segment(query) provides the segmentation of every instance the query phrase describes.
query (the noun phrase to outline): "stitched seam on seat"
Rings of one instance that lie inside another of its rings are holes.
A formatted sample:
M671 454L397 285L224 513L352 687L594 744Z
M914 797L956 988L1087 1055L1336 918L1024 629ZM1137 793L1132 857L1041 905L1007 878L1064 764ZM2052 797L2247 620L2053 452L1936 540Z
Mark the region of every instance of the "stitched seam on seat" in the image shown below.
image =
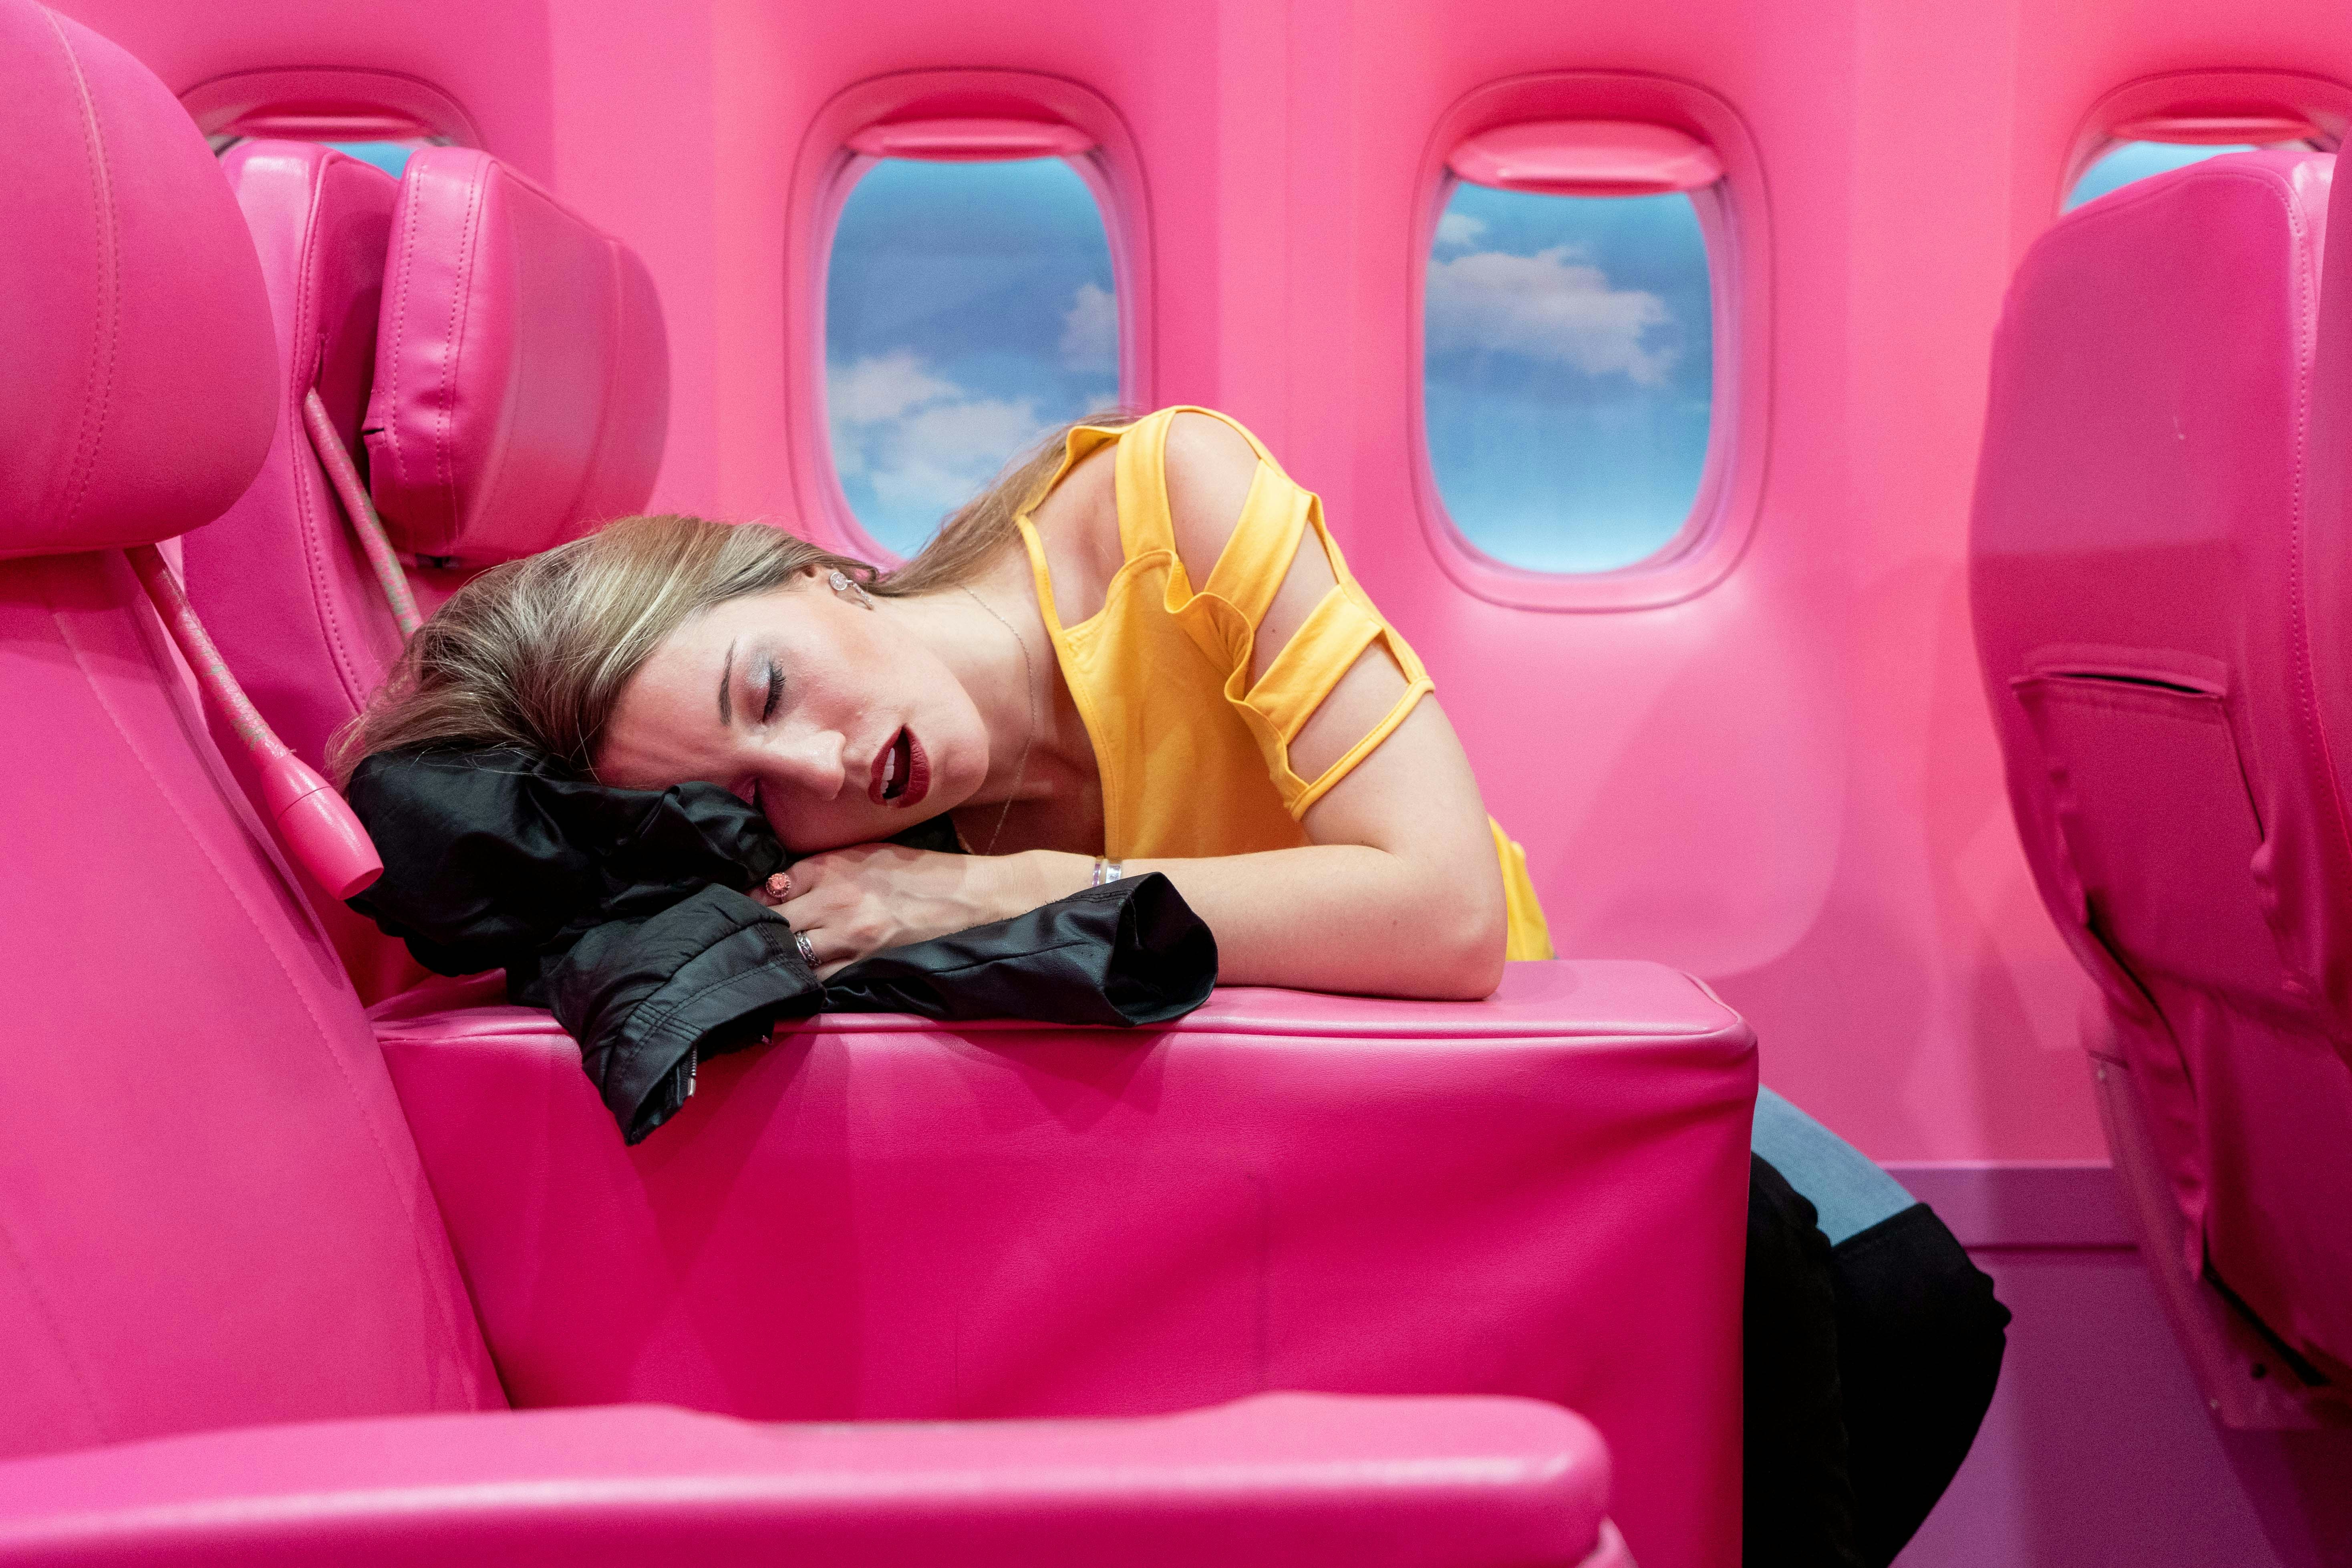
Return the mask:
M289 401L286 405L286 439L305 564L312 584L314 608L330 648L336 672L355 711L364 703L367 693L345 640L333 594L326 521L314 503L314 490L326 483L315 453L311 451L303 414L304 394L323 375L325 350L324 332L318 332L315 263L331 164L321 158L308 213L298 262L293 342L295 356L317 331L317 365L308 381L292 374L297 361L289 362ZM341 530L336 530L334 542L341 543Z
M417 197L422 183L402 194L407 227L401 247L401 268L393 332L389 384L386 397L388 421L383 426L394 468L404 481L406 474L398 418L400 369L405 355L405 318L410 281L415 264ZM380 342L377 355L380 361L386 357Z
M2294 451L2291 515L2290 600L2295 623L2296 667L2294 676L2304 721L2316 742L2323 766L2324 792L2335 821L2339 856L2352 846L2352 825L2348 825L2329 737L2317 711L2305 566L2308 523L2305 471L2312 409L2312 371L2317 350L2318 279L2310 273L2303 244L2296 244L2298 305L2305 307L2313 340L2310 353L2299 353L2295 390ZM2275 189L2298 243L2305 238L2294 203ZM2320 991L2324 1009L2326 988L2324 973L2309 977Z
M393 1207L411 1219L411 1238L416 1251L419 1293L441 1315L449 1350L457 1350L464 1342L442 1294L428 1289L433 1271L424 1247L417 1210L404 1199L400 1174L341 1053L333 1047L330 1030L265 927L172 790L156 772L91 670L89 659L52 600L47 605L54 626L101 710L117 731L126 749L147 776L246 919L312 1023L319 1045L334 1063L383 1165ZM139 614L135 604L129 613Z
M60 531L70 528L95 474L97 454L102 440L110 396L120 325L120 236L113 219L113 195L101 131L88 83L71 43L55 12L44 11L54 35L58 37L75 84L80 106L94 195L93 213L99 252L100 303L104 325L92 337L89 379L99 384L95 405L85 398L68 500L58 521Z
M0 1216L0 1247L5 1247L25 1286L26 1294L40 1315L82 1400L92 1427L100 1442L111 1441L114 1435L102 1415L94 1387L81 1365L74 1346L64 1331L64 1319L46 1295L25 1254L4 1218Z
M444 544L454 548L461 531L449 432L453 420L455 398L462 359L463 331L469 317L464 310L476 258L472 248L477 234L476 221L487 201L490 164L484 163L473 185L460 237L458 263L451 301L447 367L436 417L435 448L436 471L448 505L448 533Z

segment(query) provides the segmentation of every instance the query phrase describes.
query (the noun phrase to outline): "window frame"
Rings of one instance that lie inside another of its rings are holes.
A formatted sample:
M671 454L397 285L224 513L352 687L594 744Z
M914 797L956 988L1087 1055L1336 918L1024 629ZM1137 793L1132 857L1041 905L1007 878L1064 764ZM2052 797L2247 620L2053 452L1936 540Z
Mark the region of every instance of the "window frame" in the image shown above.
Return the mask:
M486 144L477 123L459 100L427 81L403 74L350 68L301 68L240 71L209 79L180 94L182 105L218 151L228 141L262 137L320 142L355 141L414 141L481 148Z
M2257 118L2302 121L2311 128L2310 145L2321 152L2336 152L2352 122L2352 88L2329 79L2298 72L2262 69L2201 69L2146 76L2108 91L2084 114L2057 169L2058 179L2048 206L2053 217L2064 216L2068 198L2084 177L2106 153L2134 142L2168 142L2166 138L2132 134L2135 128L2160 120ZM2199 144L2186 138L2168 144Z
M1424 537L1442 571L1481 600L1512 607L1566 612L1603 612L1664 607L1702 594L1727 575L1744 554L1760 510L1770 432L1773 374L1772 252L1762 163L1744 121L1727 101L1703 88L1674 79L1631 72L1549 72L1509 79L1473 90L1440 118L1430 137L1418 183L1423 203L1411 234L1408 388L1413 483ZM1428 447L1426 397L1427 280L1439 222L1457 182L1449 166L1454 151L1470 137L1516 124L1547 121L1624 121L1656 124L1695 137L1721 163L1721 179L1689 192L1706 249L1713 321L1714 379L1707 453L1691 510L1665 544L1642 561L1600 573L1558 573L1511 565L1481 552L1453 520L1438 487Z
M785 309L786 457L802 526L794 530L889 570L904 560L867 534L846 498L833 456L825 368L825 309L831 256L840 215L858 180L881 159L853 148L852 140L878 127L908 121L1024 121L1073 129L1092 143L1086 152L1060 154L1092 195L1108 242L1119 336L1118 398L1125 406L1146 406L1152 398L1154 361L1150 290L1153 239L1148 196L1134 138L1111 103L1085 87L1063 79L1023 71L971 69L898 73L856 84L830 100L815 115L796 163L790 221L800 226L801 242L788 249Z

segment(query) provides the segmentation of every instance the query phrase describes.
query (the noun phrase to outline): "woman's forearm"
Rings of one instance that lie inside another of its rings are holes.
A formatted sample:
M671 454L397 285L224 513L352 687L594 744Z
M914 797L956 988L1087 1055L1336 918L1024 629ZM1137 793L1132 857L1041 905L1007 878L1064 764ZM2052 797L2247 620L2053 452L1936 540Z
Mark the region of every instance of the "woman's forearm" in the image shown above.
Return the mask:
M1217 938L1221 983L1441 999L1482 997L1499 982L1506 942L1504 901L1491 859L1448 875L1386 850L1360 845L1332 843L1217 858L1127 860L1124 874L1165 873ZM1041 849L1004 858L1019 883L1013 899L1031 907L1089 886L1095 862L1088 857Z

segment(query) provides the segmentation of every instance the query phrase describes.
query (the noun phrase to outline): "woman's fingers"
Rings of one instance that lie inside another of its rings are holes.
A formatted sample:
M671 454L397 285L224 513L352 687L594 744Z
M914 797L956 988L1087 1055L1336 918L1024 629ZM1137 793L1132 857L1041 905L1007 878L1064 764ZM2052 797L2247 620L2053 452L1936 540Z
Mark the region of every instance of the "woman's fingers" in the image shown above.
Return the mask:
M822 977L856 956L842 930L843 904L840 889L824 886L825 857L817 856L796 862L790 872L771 877L763 890L780 894L773 907L808 943L803 952Z

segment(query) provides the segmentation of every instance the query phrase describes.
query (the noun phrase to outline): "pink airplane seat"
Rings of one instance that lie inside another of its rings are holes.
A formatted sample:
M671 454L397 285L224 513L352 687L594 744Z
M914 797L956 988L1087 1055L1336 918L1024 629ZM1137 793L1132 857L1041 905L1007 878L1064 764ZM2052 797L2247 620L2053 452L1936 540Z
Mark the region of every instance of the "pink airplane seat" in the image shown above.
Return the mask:
M253 703L298 756L321 769L331 736L358 712L396 659L417 595L434 603L479 568L543 549L643 506L658 467L667 419L667 352L657 299L641 261L485 153L439 146L415 153L400 181L320 144L263 140L236 145L221 161L258 250L278 329L283 385L277 434L259 477L226 514L184 542L187 592ZM403 951L333 899L312 900L362 994L379 996L422 977ZM380 521L383 543L370 552L368 510Z
M1737 1550L1738 1286L1752 1045L1744 1025L1693 983L1647 965L1536 965L1484 1010L1244 994L1180 1037L823 1022L729 1060L662 1141L623 1152L545 1018L506 1008L384 1012L411 1107L313 916L215 750L144 586L159 580L152 544L208 523L254 482L285 406L267 290L230 190L169 90L119 48L27 0L0 0L0 142L13 217L0 262L0 723L22 740L0 773L0 1564L725 1562L1316 1564L1623 1568L1601 1441L1580 1417L1528 1394L1591 1383L1648 1474L1626 1480L1628 1538L1650 1568L1726 1563ZM731 1418L729 1405L784 1402L925 1423L782 1427ZM593 1385L664 1385L714 1413L617 1405L516 1412ZM547 1286L484 1275L478 1316L444 1214L462 1215L468 1259L541 1260ZM613 1260L646 1271L603 1301L568 1283ZM560 1233L570 1213L625 1221L610 1249ZM1084 1419L942 1423L959 1413L1066 1415ZM1265 1394L1279 1379L1341 1392Z
M2344 465L2352 405L2315 405L2332 157L2281 152L2220 158L2103 196L2058 223L2030 251L2010 291L1997 342L1971 542L1974 627L2017 822L2044 902L2104 994L2104 1018L2090 1043L2110 1144L2139 1208L2144 1246L2213 1406L2235 1425L2285 1425L2330 1418L2352 1365L2352 517L2320 500L2319 477ZM2352 362L2352 276L2325 294L2336 359Z

